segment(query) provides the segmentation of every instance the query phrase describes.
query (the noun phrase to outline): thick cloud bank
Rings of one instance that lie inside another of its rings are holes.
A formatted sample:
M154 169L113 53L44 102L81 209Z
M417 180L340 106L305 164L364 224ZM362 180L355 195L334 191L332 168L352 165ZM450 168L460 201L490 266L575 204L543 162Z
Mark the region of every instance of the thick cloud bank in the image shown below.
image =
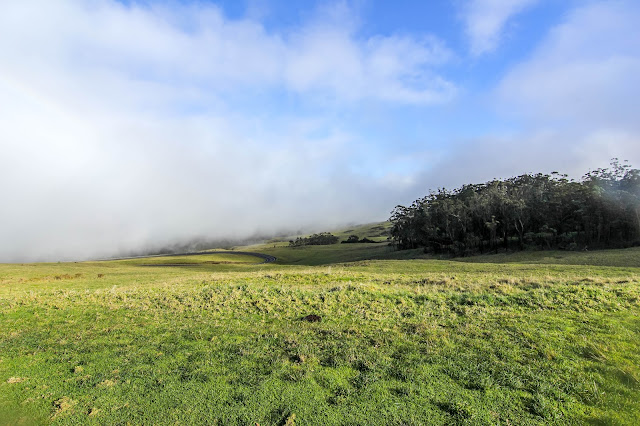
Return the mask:
M111 0L24 1L3 3L0 24L0 262L94 258L156 248L193 239L225 239L305 229L318 230L341 224L385 219L394 205L424 194L431 188L532 171L580 170L613 156L639 161L638 125L633 111L638 111L639 37L632 37L640 14L632 2L592 3L569 14L564 22L550 31L527 59L504 71L499 85L475 96L447 73L467 59L439 37L428 33L364 34L352 9L341 3L321 8L294 28L268 29L255 19L229 19L216 5L163 2L125 5ZM448 128L426 129L424 135L411 133L412 144L385 138L384 128L407 128L441 110L456 127L465 126L464 104L481 98L495 109L494 126L472 138L447 136ZM459 31L473 37L472 59L499 50L501 29L509 19L536 2L515 0L507 9L476 1ZM503 116L509 130L499 126Z
M248 20L227 20L216 6L126 6L110 1L26 1L4 4L0 16L0 136L2 143L0 234L0 261L79 259L112 254L124 250L141 250L192 238L232 238L385 217L390 203L376 194L386 186L384 181L348 174L349 138L320 115L280 113L278 92L335 103L372 99L383 102L418 103L442 102L453 95L454 85L426 71L431 64L445 61L449 53L436 39L394 36L357 39L346 16L339 9L324 20L311 21L289 33L267 33L259 23Z

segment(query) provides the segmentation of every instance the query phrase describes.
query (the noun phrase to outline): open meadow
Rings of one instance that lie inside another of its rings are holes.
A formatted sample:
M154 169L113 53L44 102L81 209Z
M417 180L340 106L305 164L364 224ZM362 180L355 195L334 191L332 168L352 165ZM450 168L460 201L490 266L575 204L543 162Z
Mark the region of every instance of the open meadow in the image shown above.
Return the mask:
M583 253L533 252L447 260L405 258L423 256L419 251L394 252L385 244L339 244L328 246L289 248L283 242L241 249L278 256L277 263L261 264L262 259L245 255L216 254L196 256L46 264L0 264L0 424L179 424L192 423L252 425L403 424L607 424L640 425L640 248Z
M383 426L640 426L640 0L0 0L0 426L62 425Z

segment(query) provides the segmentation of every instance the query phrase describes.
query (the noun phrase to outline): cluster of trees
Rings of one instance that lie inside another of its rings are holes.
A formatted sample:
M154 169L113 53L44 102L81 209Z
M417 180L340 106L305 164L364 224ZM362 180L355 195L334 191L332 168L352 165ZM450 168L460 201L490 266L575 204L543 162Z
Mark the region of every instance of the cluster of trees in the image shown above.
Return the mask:
M399 249L423 248L428 252L447 253L458 256L503 249L552 248L575 250L590 247L622 247L640 244L640 171L613 158L610 168L591 171L578 181L568 180L566 175L528 174L504 180L495 180L481 184L468 184L454 190L441 189L417 200L408 207L398 205L392 212L390 220L393 225L391 231L392 241Z
M331 234L332 233L322 232L324 233L313 234L308 237L299 237L294 240L289 240L289 247L295 247L309 245L328 245L337 243L339 241L338 237Z
M356 235L352 235L348 237L348 239L341 242L342 244L363 243L376 243L376 241L374 241L366 237L365 237L361 239Z

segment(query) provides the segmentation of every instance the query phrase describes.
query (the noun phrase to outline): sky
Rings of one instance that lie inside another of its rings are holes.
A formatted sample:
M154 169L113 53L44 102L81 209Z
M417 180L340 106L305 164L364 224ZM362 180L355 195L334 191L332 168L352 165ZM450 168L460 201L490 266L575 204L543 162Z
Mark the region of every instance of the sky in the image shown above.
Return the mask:
M558 171L576 179L616 157L640 167L640 1L548 0L319 1L249 0L222 1L10 0L0 3L0 262L82 260L147 250L198 239L231 239L290 232L327 230L347 224L386 220L395 205L407 204L435 189L530 173Z

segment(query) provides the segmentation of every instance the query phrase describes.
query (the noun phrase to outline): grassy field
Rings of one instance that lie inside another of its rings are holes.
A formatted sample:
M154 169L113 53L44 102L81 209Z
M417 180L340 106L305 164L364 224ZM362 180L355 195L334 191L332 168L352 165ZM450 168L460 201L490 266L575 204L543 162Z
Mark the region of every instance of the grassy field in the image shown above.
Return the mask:
M457 259L460 261L481 263L485 262L490 263L526 263L578 265L609 266L631 267L640 268L640 256L638 248L629 248L618 250L608 250L580 252L549 250L537 251L518 252L506 254L504 253L463 258Z
M489 256L452 261L404 258L423 255L418 252L394 252L385 244L343 244L327 247L289 248L277 243L253 249L279 257L277 264L259 264L263 259L220 254L199 256L49 264L0 264L0 424L174 424L195 423L252 425L401 424L609 424L632 425L640 423L640 249L580 253L540 252ZM311 313L322 318L317 323L300 320Z

